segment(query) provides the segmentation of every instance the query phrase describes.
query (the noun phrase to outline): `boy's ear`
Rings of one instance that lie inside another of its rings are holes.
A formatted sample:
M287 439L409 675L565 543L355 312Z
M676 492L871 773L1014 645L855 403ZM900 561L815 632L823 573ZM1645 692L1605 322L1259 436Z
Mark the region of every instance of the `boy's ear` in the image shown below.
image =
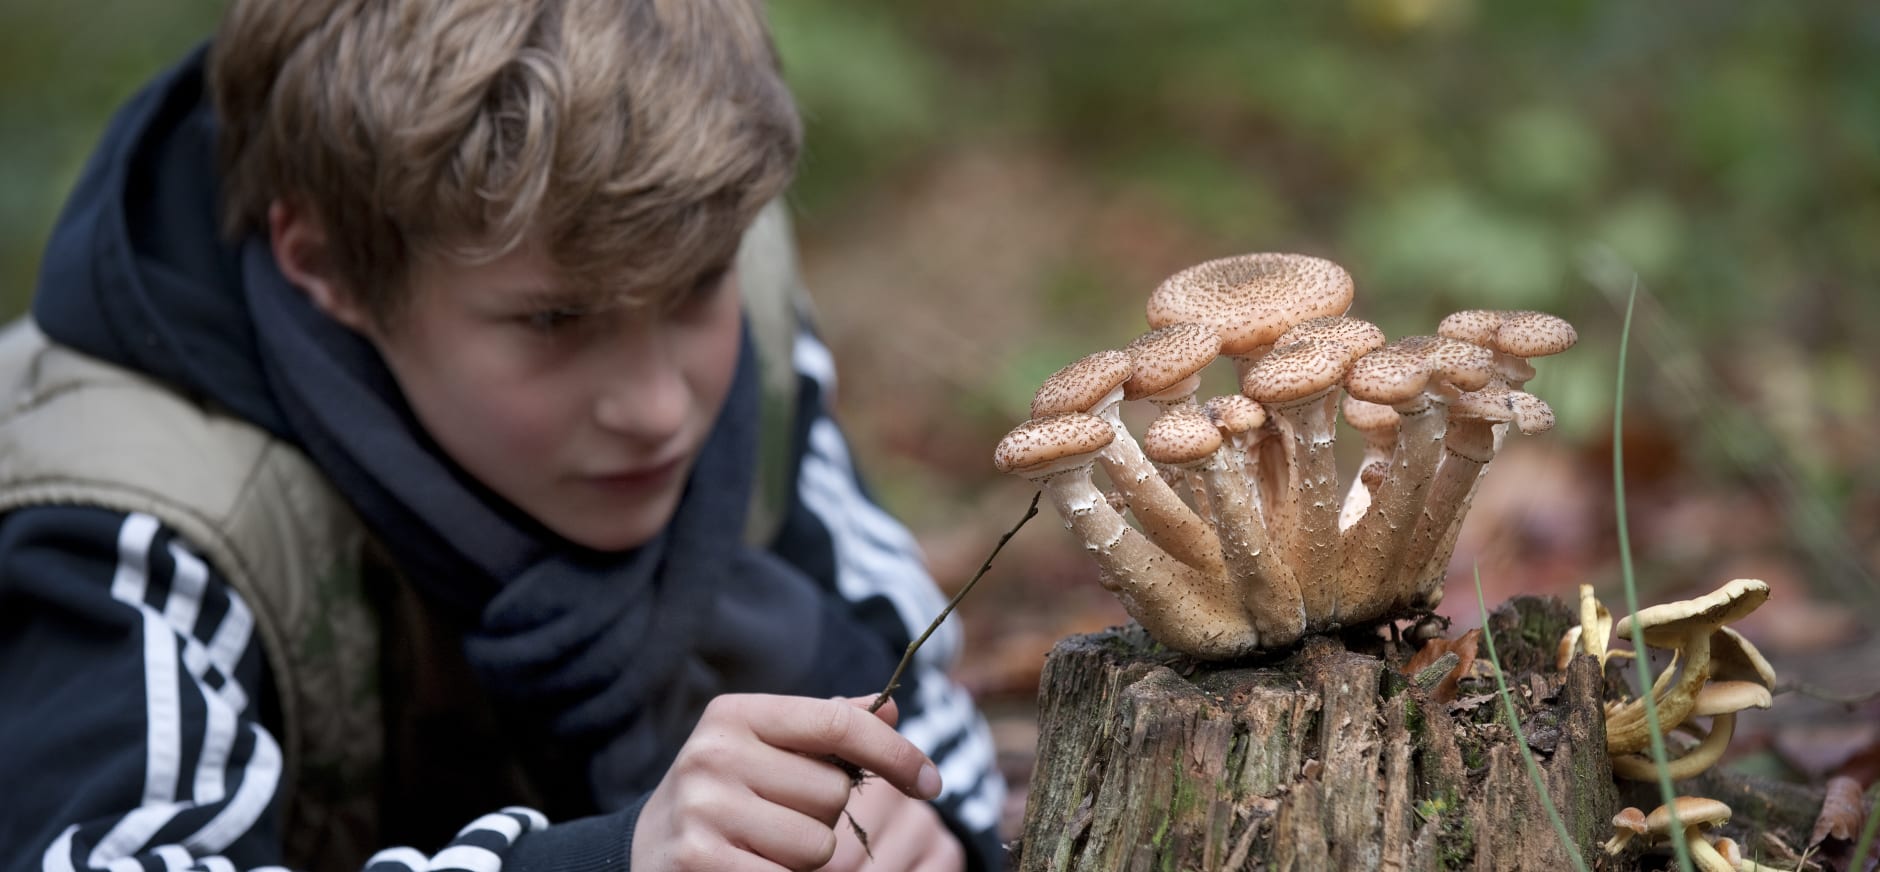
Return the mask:
M331 250L325 228L311 211L277 198L269 206L268 219L272 252L285 277L308 296L318 308L337 321L362 334L369 333L372 322L350 287L346 286L332 265Z

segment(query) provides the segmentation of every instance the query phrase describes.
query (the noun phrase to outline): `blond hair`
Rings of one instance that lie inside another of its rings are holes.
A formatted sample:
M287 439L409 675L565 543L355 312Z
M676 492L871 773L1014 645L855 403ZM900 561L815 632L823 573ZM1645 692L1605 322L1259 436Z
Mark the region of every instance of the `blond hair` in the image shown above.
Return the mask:
M755 0L233 0L212 47L208 75L221 127L225 228L234 235L265 227L269 204L282 198L312 210L332 240L332 267L374 315L389 320L402 301L409 267L420 256L492 260L525 243L542 245L570 280L622 288L657 300L730 260L744 226L789 183L800 144L801 126Z

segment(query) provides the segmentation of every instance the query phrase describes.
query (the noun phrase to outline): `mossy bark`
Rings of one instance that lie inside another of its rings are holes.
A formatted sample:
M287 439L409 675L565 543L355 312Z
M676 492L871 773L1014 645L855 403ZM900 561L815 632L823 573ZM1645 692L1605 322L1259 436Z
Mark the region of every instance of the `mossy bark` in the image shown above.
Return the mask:
M1539 801L1499 703L1480 682L1465 682L1458 702L1440 705L1397 671L1408 651L1376 638L1311 637L1291 651L1254 661L1208 665L1168 653L1134 626L1066 639L1047 660L1040 692L1040 740L1022 838L1013 857L1015 870L1291 870L1564 869L1572 866ZM1600 674L1591 658L1581 658L1564 674L1551 669L1552 645L1574 616L1558 601L1521 598L1497 611L1490 620L1531 750L1577 849L1590 861L1607 834L1617 798L1604 745Z

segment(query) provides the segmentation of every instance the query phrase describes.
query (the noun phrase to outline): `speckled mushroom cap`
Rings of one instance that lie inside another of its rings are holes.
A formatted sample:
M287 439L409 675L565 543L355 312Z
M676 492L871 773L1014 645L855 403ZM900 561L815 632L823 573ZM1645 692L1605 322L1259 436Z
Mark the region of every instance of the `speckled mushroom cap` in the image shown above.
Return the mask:
M1476 391L1466 392L1451 400L1448 413L1451 420L1464 420L1494 423L1512 423L1524 434L1531 435L1551 429L1555 424L1555 415L1550 406L1538 397L1518 390L1496 385Z
M1573 347L1577 341L1577 331L1565 320L1545 312L1523 311L1505 315L1496 335L1497 351L1524 358L1542 357L1561 353Z
M1282 404L1305 399L1337 385L1343 380L1353 358L1348 347L1334 342L1306 341L1276 347L1243 375L1241 382L1242 393L1264 404Z
M1103 350L1083 357L1060 369L1045 380L1032 399L1030 413L1032 419L1077 412L1089 412L1132 376L1134 369L1131 355L1121 350Z
M1142 440L1143 451L1153 462L1175 466L1188 466L1201 463L1213 455L1223 443L1222 433L1198 407L1176 407L1156 418L1145 431Z
M1731 808L1719 801L1708 797L1676 797L1672 806L1660 806L1646 816L1647 832L1659 835L1672 835L1669 831L1671 824L1670 811L1674 805L1678 819L1684 827L1715 826L1727 822L1731 816Z
M1737 631L1729 627L1721 627L1711 636L1711 675L1718 680L1739 680L1756 682L1767 688L1774 689L1777 677L1771 664L1760 654L1759 650Z
M1219 354L1221 343L1219 335L1209 326L1192 322L1180 322L1161 327L1139 337L1124 348L1134 362L1134 372L1124 386L1126 399L1135 400L1161 393L1202 370Z
M1264 425L1267 419L1265 407L1251 398L1237 393L1210 398L1203 406L1203 412L1224 435L1232 436L1250 432Z
M1017 426L1001 440L995 450L994 463L999 472L1033 478L1046 476L1092 462L1096 453L1109 445L1116 436L1110 424L1100 418L1084 413L1071 414L1029 420Z
M1620 620L1614 627L1615 634L1622 638L1630 638L1634 620L1643 628L1645 642L1653 647L1667 648L1682 647L1686 638L1700 633L1710 634L1720 627L1745 617L1767 599L1770 590L1765 582L1755 579L1735 579L1713 592L1693 599L1648 607Z
M1386 345L1387 338L1382 329L1372 323L1361 319L1342 316L1324 316L1302 322L1289 329L1276 340L1275 345L1285 345L1301 341L1326 341L1341 344L1353 350L1354 358Z
M1422 393L1432 373L1430 363L1424 353L1401 340L1371 352L1355 361L1345 379L1347 394L1366 402L1389 406L1410 401Z
M1531 311L1466 310L1446 316L1438 326L1438 335L1485 347L1517 357L1528 358L1557 354L1569 349L1577 342L1577 331L1563 319L1547 313Z
M1706 683L1695 696L1690 714L1698 716L1711 717L1723 714L1733 714L1751 708L1768 709L1772 704L1772 696L1769 689L1753 681L1723 681L1713 680Z
M1218 331L1222 341L1220 355L1239 355L1276 343L1281 334L1295 325L1313 318L1343 314L1351 306L1355 289L1351 276L1334 262L1312 256L1281 253L1254 253L1213 260L1184 269L1163 281L1151 294L1147 306L1148 323L1155 328L1178 322L1203 322Z
M1384 433L1393 431L1401 424L1401 417L1391 406L1362 400L1348 393L1344 398L1342 404L1342 411L1345 421L1356 430L1367 433Z

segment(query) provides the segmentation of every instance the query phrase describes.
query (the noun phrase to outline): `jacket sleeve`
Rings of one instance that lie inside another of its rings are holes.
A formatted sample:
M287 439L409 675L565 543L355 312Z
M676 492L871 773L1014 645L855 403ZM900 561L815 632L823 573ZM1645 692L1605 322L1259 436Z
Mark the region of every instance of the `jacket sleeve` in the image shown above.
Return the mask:
M931 578L912 533L874 502L854 466L846 440L831 414L835 377L833 356L806 322L800 325L792 351L798 382L794 445L797 452L791 505L774 551L838 592L862 623L880 635L897 655L940 614L947 601ZM947 621L919 649L895 696L901 711L899 730L933 759L941 772L945 790L934 803L968 850L972 869L999 869L1003 864L997 828L1006 788L997 767L989 728L968 692L947 674L960 653L961 635L956 621Z
M0 870L218 872L279 869L282 753L266 721L271 682L248 607L234 589L184 542L150 516L88 507L34 507L0 516L0 781L0 844L8 846ZM634 811L552 827L533 810L512 808L471 821L450 844L428 855L411 848L390 848L374 856L365 868L377 872L425 869L524 870L535 869L624 870Z

